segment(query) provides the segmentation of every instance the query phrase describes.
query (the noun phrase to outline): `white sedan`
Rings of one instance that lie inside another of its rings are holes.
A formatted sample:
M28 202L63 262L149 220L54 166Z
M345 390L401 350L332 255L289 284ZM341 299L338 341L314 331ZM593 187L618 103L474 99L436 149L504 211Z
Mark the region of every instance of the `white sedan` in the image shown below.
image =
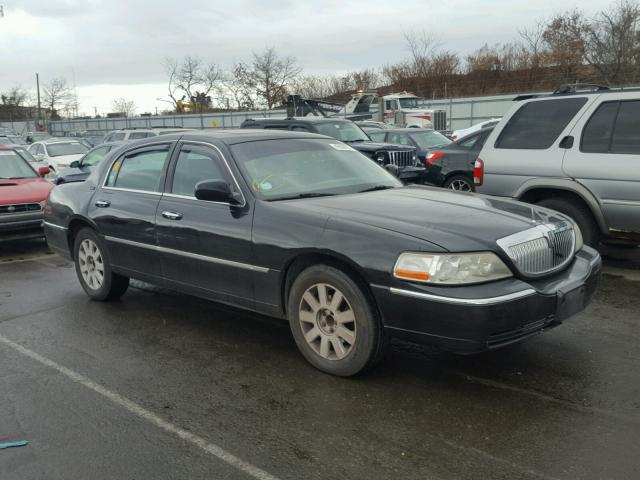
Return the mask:
M70 163L81 158L89 149L86 145L78 141L57 139L51 139L32 143L27 149L37 161L43 161L48 163L49 167L56 171L69 167Z

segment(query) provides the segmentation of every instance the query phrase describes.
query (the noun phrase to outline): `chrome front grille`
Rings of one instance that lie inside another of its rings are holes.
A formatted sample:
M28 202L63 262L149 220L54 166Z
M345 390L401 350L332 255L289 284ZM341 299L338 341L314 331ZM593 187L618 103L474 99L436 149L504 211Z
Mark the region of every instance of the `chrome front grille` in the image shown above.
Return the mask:
M10 214L19 213L34 212L39 211L42 209L39 203L28 203L26 204L18 204L0 205L0 214Z
M558 270L571 260L574 254L576 238L572 223L563 221L550 224L543 224L507 237L497 240L498 244L514 263L520 272L528 276L539 276Z
M388 151L389 159L389 164L395 165L399 168L410 166L415 166L415 152L411 151Z

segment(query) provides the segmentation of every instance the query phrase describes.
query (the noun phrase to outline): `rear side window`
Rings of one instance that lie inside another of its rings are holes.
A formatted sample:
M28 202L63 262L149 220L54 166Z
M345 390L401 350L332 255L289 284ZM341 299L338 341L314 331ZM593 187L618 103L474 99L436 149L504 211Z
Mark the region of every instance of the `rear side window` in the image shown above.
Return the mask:
M120 141L125 139L125 133L123 132L119 132L117 133L113 133L108 136L104 141L107 142L116 141Z
M622 154L636 154L640 153L640 101L621 101L616 120L612 139L610 152Z
M455 142L459 145L464 148L470 149L474 148L480 139L482 135L483 134L477 134L467 138L462 141Z
M150 150L146 150L130 154L115 161L112 166L107 179L106 186L109 187L154 192L160 191L160 181L162 172L169 148L169 144Z
M581 151L587 153L605 153L609 151L613 127L618 108L619 102L607 102L600 105L588 121L583 130L581 142Z
M197 183L205 180L228 180L224 172L224 166L218 154L214 151L208 148L198 146L184 145L181 150L177 161L173 177L171 193L181 195L194 197L195 191L195 187Z
M378 142L384 142L385 140L386 132L382 131L380 132L366 132L373 141Z
M131 140L135 139L139 139L146 138L153 135L151 132L132 132L131 134L130 132L129 139Z
M496 148L515 149L547 149L554 143L570 121L586 102L587 98L566 98L550 100L529 102L522 106L511 118L500 134L495 146Z

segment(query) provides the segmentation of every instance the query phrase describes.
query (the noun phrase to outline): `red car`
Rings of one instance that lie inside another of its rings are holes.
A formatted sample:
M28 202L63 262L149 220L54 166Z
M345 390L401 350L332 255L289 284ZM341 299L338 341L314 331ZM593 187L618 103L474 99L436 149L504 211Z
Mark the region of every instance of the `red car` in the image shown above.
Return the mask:
M14 146L0 144L0 241L43 237L43 212L46 200L53 185L42 177L49 173L49 167L41 167L36 170Z

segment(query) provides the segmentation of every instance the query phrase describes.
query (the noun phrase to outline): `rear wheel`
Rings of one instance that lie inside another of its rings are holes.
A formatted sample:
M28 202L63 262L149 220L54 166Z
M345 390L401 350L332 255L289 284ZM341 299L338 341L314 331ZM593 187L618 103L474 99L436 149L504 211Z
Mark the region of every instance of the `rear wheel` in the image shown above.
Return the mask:
M463 175L456 175L446 180L444 187L450 189L458 191L471 192L475 191L472 180L467 177Z
M555 210L572 218L576 223L581 231L584 243L594 248L598 248L600 241L600 232L591 212L587 207L572 200L560 197L554 197L541 200L537 204L550 209Z
M129 285L129 278L112 272L107 249L94 230L90 228L82 228L75 237L74 246L74 259L77 276L85 292L93 299L103 301L120 298L126 291Z
M316 265L306 269L295 280L290 291L288 303L288 317L291 330L297 345L304 357L313 365L324 372L340 376L352 376L373 365L381 358L384 348L384 339L380 322L370 301L358 284L342 271L327 265Z

